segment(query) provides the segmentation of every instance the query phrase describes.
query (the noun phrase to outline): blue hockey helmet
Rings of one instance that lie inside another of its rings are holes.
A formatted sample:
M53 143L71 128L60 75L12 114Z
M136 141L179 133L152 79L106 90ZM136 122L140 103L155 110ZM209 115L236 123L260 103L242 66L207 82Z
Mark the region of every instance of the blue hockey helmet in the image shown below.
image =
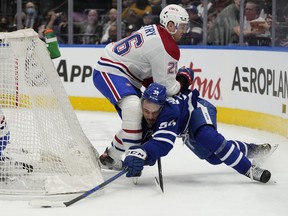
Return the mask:
M166 87L158 83L151 83L145 90L143 94L142 99L145 99L151 102L162 106L163 104L164 106L167 97L166 88Z

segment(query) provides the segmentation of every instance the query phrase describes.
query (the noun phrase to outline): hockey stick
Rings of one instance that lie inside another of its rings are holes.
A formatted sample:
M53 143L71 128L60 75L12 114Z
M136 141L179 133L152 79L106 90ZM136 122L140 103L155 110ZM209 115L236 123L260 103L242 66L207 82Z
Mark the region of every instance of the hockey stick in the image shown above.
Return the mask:
M123 170L109 179L105 181L99 185L86 192L71 200L66 202L61 201L49 200L31 200L29 203L30 206L37 207L47 208L54 207L67 207L73 204L97 191L101 188L105 186L115 180L120 177L128 171L127 167L126 169Z
M164 193L164 187L163 180L162 169L161 158L158 158L157 162L158 166L158 172L159 182L158 180L155 176L156 183L160 186L162 193Z

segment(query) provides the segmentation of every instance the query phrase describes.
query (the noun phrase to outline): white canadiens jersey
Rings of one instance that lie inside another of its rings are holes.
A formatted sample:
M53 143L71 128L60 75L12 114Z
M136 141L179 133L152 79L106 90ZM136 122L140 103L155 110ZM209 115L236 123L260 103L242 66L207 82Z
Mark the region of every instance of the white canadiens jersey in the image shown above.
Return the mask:
M167 93L169 96L177 94L180 90L180 83L175 79L178 68L178 63L180 56L180 51L178 46L172 37L167 31L166 29L158 25L150 25L143 27L129 36L117 42L108 44L104 49L104 53L97 63L95 70L125 77L136 87L140 89L142 85L146 83L148 80L162 84L167 88Z

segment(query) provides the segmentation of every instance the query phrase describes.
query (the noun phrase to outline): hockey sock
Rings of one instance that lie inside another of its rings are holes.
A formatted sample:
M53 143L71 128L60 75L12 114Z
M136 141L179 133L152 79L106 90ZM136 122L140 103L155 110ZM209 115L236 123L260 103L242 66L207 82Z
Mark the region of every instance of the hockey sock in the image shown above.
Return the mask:
M141 123L142 117L142 111L141 102L139 98L135 95L131 95L124 97L119 104L118 104L121 109L122 119L122 142L126 150L131 146L135 145L139 145L141 144L142 134L142 127Z
M248 144L246 143L241 141L235 140L228 140L231 141L233 145L235 145L246 157L248 153L248 145L250 146L251 145L256 145L254 144Z
M219 132L212 127L210 126L204 126L199 129L198 130L196 136L195 135L196 142L200 144L204 147L208 149L209 151L214 152L217 157L223 162L227 165L231 167L241 174L245 174L251 166L251 162L248 159L231 141L227 141Z
M220 160L223 162L227 165L231 167L241 174L245 174L249 169L251 167L251 163L249 159L236 147L232 143L231 141L226 141L225 144L224 148L219 152L218 151L216 155L220 158Z

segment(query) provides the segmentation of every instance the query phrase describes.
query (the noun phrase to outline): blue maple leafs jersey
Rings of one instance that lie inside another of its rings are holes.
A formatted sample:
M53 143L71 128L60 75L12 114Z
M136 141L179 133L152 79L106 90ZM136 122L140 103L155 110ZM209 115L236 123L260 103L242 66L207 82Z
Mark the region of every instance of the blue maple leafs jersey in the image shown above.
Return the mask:
M146 163L149 165L153 165L158 158L167 155L172 148L176 139L178 135L180 135L186 131L190 117L189 106L189 102L191 99L192 92L171 97L167 98L166 103L158 117L154 125L150 128L148 124L143 117L142 126L143 133L142 146L147 153Z

